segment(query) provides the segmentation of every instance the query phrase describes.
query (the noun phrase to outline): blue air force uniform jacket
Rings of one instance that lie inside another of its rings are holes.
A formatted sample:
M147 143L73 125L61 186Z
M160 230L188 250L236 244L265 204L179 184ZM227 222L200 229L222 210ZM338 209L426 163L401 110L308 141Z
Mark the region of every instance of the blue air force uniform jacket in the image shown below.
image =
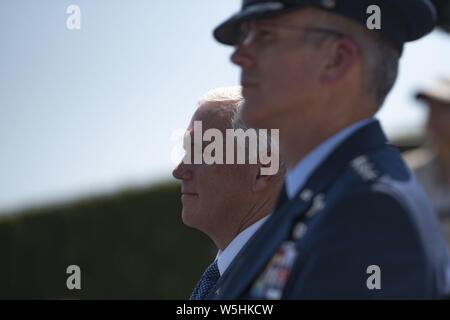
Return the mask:
M342 143L320 164L294 198L287 200L281 196L275 211L241 251L210 293L208 299L441 299L448 293L447 275L449 264L447 249L440 234L434 212L423 191L405 165L398 150L388 144L378 122L374 121L356 131Z

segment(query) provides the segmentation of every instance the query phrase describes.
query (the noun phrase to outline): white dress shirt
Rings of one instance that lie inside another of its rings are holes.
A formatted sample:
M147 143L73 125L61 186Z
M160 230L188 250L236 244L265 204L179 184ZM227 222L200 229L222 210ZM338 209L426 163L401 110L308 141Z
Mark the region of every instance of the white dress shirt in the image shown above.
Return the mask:
M374 121L374 118L369 118L357 122L343 129L323 142L309 153L292 168L289 168L285 179L286 190L288 198L293 198L295 195L302 187L313 172L328 155L341 143L348 137L360 128Z
M219 271L221 276L222 276L235 257L247 242L269 217L271 215L267 215L250 226L237 235L228 245L223 251L219 250L216 258Z

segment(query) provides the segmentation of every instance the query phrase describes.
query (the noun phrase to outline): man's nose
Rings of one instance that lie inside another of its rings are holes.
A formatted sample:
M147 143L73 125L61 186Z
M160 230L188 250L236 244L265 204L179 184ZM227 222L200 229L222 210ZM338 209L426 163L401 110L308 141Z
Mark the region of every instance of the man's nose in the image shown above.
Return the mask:
M235 64L239 66L244 69L252 68L255 64L255 60L252 48L251 49L251 44L244 43L240 43L240 44L236 46L234 51L232 55L231 56L231 61Z
M188 180L192 179L192 171L190 170L189 169L187 165L182 162L181 161L173 171L172 173L173 177L179 180Z

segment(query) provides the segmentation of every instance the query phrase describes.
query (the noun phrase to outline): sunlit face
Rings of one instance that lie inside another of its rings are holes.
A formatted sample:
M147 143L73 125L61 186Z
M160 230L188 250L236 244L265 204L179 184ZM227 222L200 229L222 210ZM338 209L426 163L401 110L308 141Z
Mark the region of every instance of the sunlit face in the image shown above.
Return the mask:
M428 127L434 138L437 143L442 147L450 148L450 103L446 103L430 100L428 103L430 112L429 117L428 123Z
M252 180L258 171L255 165L208 164L187 164L182 162L173 170L173 176L182 182L181 188L182 194L181 198L183 207L182 212L182 219L185 224L198 229L208 234L217 234L224 226L232 224L236 219L233 215L247 205L252 187ZM192 136L190 141L194 142L194 121L202 121L202 132L212 127L223 131L228 127L227 120L215 105L203 105L194 114L186 133ZM193 144L185 148L194 148ZM204 143L203 148L208 144Z
M270 19L258 20L243 24L241 29L243 30L242 39L231 58L233 62L241 67L241 81L245 103L243 109L243 116L246 122L255 127L270 127L274 120L281 117L288 117L292 112L308 114L311 108L310 103L318 93L318 73L320 61L320 57L314 50L314 46L307 45L303 40L304 31L298 30L290 30L275 27L279 25L285 25L303 27L313 26L313 17L307 9L289 14L285 14Z

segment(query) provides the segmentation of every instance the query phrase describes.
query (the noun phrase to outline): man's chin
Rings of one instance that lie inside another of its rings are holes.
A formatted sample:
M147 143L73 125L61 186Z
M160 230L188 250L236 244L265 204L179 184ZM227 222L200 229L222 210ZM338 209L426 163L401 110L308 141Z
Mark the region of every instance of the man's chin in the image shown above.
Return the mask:
M182 215L181 216L183 224L187 226L192 228L196 228L197 224L195 220L196 216L197 215L193 212L192 211L183 209L182 211Z
M255 116L256 116L257 108L254 102L253 102L249 99L250 100L245 100L242 106L242 118L246 124L250 125L254 120Z
M267 122L262 112L262 108L256 103L249 101L248 103L247 101L243 104L242 111L242 118L248 127L257 128L265 128L267 124L266 122Z

